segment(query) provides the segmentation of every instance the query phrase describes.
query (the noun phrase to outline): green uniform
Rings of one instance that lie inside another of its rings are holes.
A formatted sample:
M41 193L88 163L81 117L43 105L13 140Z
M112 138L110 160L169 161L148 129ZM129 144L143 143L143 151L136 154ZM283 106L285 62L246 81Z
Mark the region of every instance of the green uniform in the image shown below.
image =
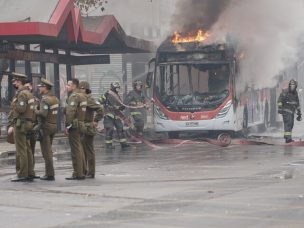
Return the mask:
M82 147L80 135L84 128L84 122L86 110L87 102L86 97L78 92L74 90L68 98L65 110L66 120L66 127L70 127L68 136L71 149L72 162L73 168L73 172L72 176L79 178L84 177L85 173L85 162L83 149Z
M52 144L54 136L57 131L57 118L59 106L59 101L55 95L51 91L42 96L39 106L39 110L36 110L36 114L39 119L39 126L43 136L40 141L40 145L43 157L45 161L45 176L54 177L53 155L52 148Z
M32 156L32 160L33 166L32 164L33 171L31 172L29 172L33 174L33 176L36 176L35 173L34 169L35 165L35 152L36 140L35 136L32 131L31 129L30 131L28 131L26 135L27 139L29 142L30 147ZM18 153L16 153L16 170L20 170L20 159ZM34 102L32 106L31 104L32 109L34 109L35 110L38 104L39 99L34 96ZM33 125L37 124L36 123L36 116L34 112L33 117Z
M27 89L28 88L23 87L17 91L15 96L11 104L11 110L12 110L10 119L10 123L14 128L14 138L16 149L16 169L18 177L26 178L34 175L33 170L33 156L30 145L29 140L27 140L27 135L33 129L34 116L35 100L33 96Z
M84 151L86 164L87 168L87 175L95 176L95 157L94 144L93 144L96 131L95 127L93 126L93 122L99 122L103 117L103 108L99 102L95 101L91 94L85 94L87 98L87 106L85 118L85 127L86 131L82 134L82 143ZM96 115L94 116L95 111Z
M37 142L34 132L30 132L28 136L28 137L30 144L31 149L33 156L33 170L35 167L35 154L36 140ZM34 106L34 110L39 106L39 102L40 102L38 98L34 96L34 101L35 99ZM34 125L37 124L37 117L34 111Z
M130 109L130 113L133 119L134 123L134 125L137 136L141 136L143 135L144 125L144 113L145 109L143 108L134 108ZM142 92L140 91L133 90L129 92L124 103L130 106L143 106L146 102L145 98Z

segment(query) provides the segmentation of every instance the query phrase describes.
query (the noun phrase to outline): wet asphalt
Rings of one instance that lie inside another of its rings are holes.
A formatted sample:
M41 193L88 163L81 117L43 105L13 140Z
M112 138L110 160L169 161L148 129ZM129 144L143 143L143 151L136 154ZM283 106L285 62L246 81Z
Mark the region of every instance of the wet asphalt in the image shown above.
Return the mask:
M227 228L244 227L274 227L279 228L304 227L304 147L292 147L261 145L233 145L224 148L205 143L189 145L159 144L154 149L144 144L134 144L129 150L121 150L119 144L114 151L106 151L98 139L96 145L97 161L96 178L79 181L68 181L64 179L72 174L68 143L63 142L55 147L55 161L56 181L50 182L36 180L32 183L10 183L10 178L15 175L14 166L9 163L1 165L0 184L0 227L124 227L128 228L145 227L223 227ZM36 162L36 173L43 176L44 165L38 151Z

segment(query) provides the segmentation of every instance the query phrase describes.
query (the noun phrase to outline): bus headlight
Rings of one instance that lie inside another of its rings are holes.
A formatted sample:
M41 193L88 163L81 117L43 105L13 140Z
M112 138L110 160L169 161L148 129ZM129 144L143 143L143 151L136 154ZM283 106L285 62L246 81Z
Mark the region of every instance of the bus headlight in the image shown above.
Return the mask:
M217 118L221 118L225 117L228 112L229 111L232 104L232 103L230 100L221 110L216 117Z
M168 120L169 119L163 112L159 106L155 105L154 106L154 114L156 115L161 119Z

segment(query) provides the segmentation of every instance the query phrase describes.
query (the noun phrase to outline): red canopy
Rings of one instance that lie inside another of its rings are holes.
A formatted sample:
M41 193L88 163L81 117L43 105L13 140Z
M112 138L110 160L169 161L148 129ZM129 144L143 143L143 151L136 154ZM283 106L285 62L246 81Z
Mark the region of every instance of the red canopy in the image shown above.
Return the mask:
M31 21L31 17L30 14L27 21L19 22L2 22L0 13L0 39L24 44L42 44L47 48L55 48L68 50L83 53L90 53L94 54L103 53L135 53L150 52L155 49L151 42L127 36L117 21L114 16L110 15L97 17L89 17L85 18L81 16L79 9L74 6L73 0L58 0L58 4L54 4L55 7L50 16L48 21ZM27 2L29 8L36 7L37 0L22 0L22 2ZM10 1L10 4L18 4L17 1ZM9 12L12 14L15 12ZM40 3L45 1L40 1Z

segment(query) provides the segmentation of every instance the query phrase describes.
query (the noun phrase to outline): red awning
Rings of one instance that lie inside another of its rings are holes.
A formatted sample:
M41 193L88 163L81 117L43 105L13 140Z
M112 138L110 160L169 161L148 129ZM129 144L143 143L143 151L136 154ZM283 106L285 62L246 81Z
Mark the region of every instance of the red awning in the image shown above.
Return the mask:
M26 21L20 22L3 22L6 20L1 20L1 13L0 17L0 39L24 44L42 44L47 48L55 48L73 51L75 52L96 54L101 53L141 53L154 51L155 47L151 42L129 36L127 36L114 16L110 15L97 17L89 17L85 18L81 16L79 9L74 6L73 0L58 0L58 4L53 4L55 7L50 16L48 21L31 21L31 14ZM22 0L22 2L28 1L28 8L37 7L34 5L37 0ZM14 0L9 4L18 4L18 1ZM40 3L44 1L39 0Z

